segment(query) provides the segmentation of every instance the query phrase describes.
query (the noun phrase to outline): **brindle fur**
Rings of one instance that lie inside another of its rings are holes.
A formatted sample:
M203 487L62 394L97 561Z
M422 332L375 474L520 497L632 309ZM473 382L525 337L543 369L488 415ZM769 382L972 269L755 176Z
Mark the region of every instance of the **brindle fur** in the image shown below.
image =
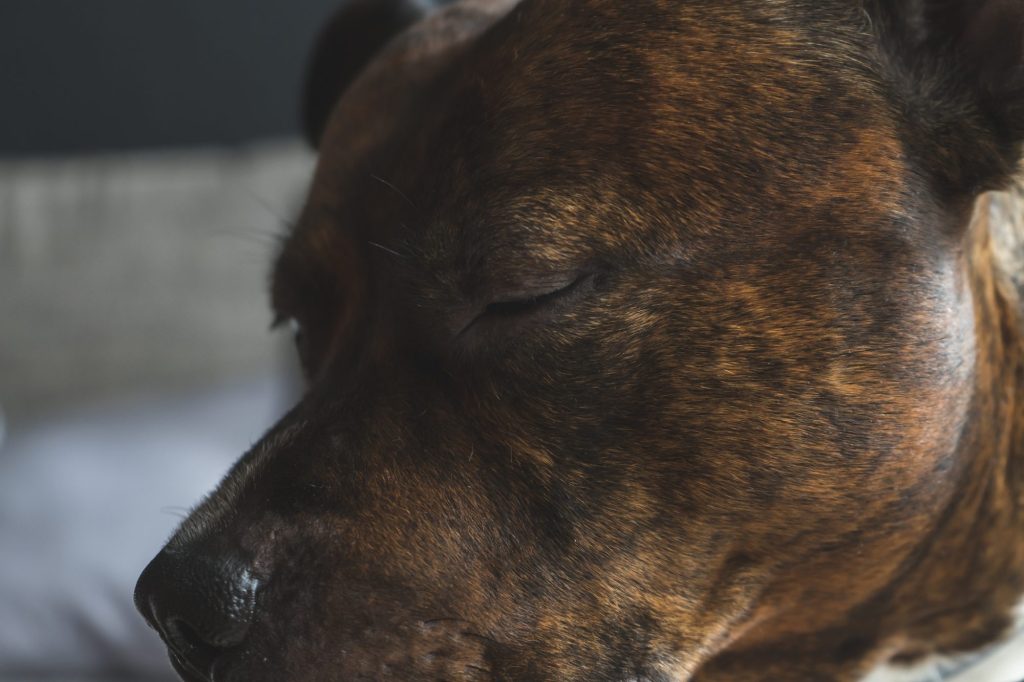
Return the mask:
M996 19L925 17L865 0L611 1L464 2L418 25L383 52L345 92L327 125L309 200L276 265L272 295L279 315L302 322L300 349L311 382L306 397L238 465L186 522L170 546L217 538L250 554L264 579L258 623L230 663L247 680L759 681L854 680L880 662L971 650L1000 637L1024 588L1024 375L1020 318L1021 193L988 194L969 218L979 192L1006 186L1024 138L1019 81L968 35L958 62L941 36ZM532 309L486 306L563 286L583 275L570 292ZM1016 2L993 1L999 25L1024 15Z

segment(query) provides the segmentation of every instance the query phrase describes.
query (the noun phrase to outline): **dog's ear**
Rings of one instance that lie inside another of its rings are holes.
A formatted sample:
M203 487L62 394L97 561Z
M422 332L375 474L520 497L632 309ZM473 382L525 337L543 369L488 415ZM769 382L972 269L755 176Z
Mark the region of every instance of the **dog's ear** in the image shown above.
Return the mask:
M934 143L960 159L949 156L944 160L951 188L973 193L1005 182L1021 159L1024 139L1024 0L872 0L884 27L884 39L899 68L909 111L928 126Z
M302 104L302 120L305 137L314 148L318 146L329 116L340 96L384 45L435 8L449 3L442 0L348 0L334 15L319 35L309 59Z

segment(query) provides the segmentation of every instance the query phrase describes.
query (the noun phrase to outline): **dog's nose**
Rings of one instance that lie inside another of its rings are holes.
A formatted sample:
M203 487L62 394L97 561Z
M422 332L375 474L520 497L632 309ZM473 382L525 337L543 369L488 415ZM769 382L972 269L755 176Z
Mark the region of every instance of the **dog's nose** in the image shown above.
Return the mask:
M165 549L148 564L137 582L134 597L136 606L152 627L159 632L169 648L172 660L203 679L209 679L212 666L223 652L243 642L255 616L256 597L259 584L249 563L232 553L214 552L193 548Z

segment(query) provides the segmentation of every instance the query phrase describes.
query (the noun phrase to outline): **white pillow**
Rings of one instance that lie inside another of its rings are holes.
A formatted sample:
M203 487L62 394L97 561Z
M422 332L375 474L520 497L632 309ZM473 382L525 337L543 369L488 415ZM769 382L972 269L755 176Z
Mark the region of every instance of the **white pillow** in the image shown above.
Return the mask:
M266 376L202 393L136 396L130 401L85 410L41 422L20 432L14 430L0 446L0 680L52 679L56 676L174 680L163 645L135 611L131 598L137 576L170 535L184 513L214 486L232 462L260 436L291 399L282 382Z

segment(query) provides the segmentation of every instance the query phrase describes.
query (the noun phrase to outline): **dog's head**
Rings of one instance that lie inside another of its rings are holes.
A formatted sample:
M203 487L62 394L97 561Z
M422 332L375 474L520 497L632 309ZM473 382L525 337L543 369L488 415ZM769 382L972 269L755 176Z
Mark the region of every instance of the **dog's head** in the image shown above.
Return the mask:
M420 20L414 3L355 4L344 10L319 47L306 120L321 157L307 205L276 260L272 290L278 318L292 323L309 386L303 400L246 455L190 517L139 581L139 606L168 642L180 673L192 680L677 680L737 642L781 642L833 628L894 580L954 493L964 470L962 445L976 417L977 333L961 244L973 198L1008 178L1024 137L1021 65L1024 9L1017 1L884 3L869 1L618 2L598 0L477 1L460 2Z

